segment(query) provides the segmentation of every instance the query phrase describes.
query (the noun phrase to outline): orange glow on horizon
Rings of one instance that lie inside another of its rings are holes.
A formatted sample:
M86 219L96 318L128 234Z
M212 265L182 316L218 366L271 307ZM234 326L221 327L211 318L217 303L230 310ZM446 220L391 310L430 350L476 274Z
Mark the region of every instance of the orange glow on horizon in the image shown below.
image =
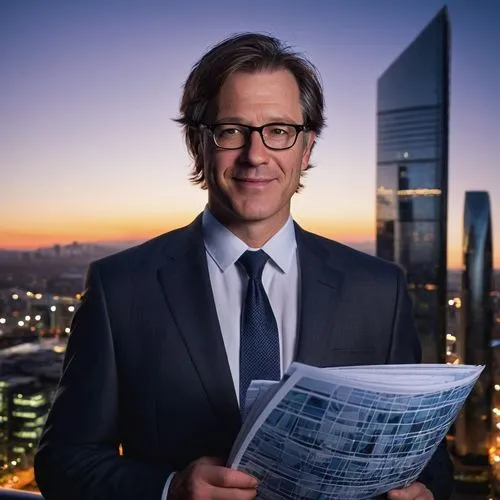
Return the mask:
M178 214L167 218L160 216L127 218L123 219L112 219L59 221L58 225L51 224L50 227L36 228L26 224L13 230L0 230L0 248L26 250L49 246L56 244L69 244L75 241L82 243L87 242L142 241L176 228L189 224L197 214ZM306 218L297 221L305 229L342 242L347 241L358 242L373 241L375 236L372 225L364 221L342 221L310 220Z
M140 242L176 228L189 224L197 214L184 213L166 218L158 215L141 218L112 219L68 221L64 224L44 228L24 227L19 227L13 230L0 230L0 248L15 250L31 250L42 247L49 247L57 244L66 245L76 241L80 243L96 243L103 242L107 244L129 242ZM375 241L375 226L365 219L361 220L322 220L296 217L297 221L302 228L348 245L362 243L369 243ZM461 248L449 248L448 255L448 267L457 269L463 267ZM494 267L500 269L500 256L496 256Z
M187 216L171 219L167 222L163 219L148 219L132 221L118 220L76 221L56 227L36 228L27 227L9 231L0 231L0 248L6 249L29 250L58 244L65 245L75 242L84 243L142 241L186 224L190 223L191 217Z
M374 241L376 236L375 231L375 225L364 219L352 220L328 220L308 219L295 218L302 228L308 231L316 233L328 238L343 242L365 242Z

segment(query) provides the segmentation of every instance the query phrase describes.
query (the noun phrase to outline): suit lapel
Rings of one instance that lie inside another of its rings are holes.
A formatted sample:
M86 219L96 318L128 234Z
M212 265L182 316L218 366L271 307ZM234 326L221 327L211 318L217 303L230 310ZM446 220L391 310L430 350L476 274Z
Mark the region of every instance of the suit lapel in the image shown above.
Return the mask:
M181 239L174 248L169 248L166 262L159 270L159 278L166 301L180 331L215 413L225 422L232 427L239 428L240 423L240 413L218 319L208 272L201 226L201 217L198 217L185 231L185 238Z
M323 249L313 236L304 231L296 224L296 234L299 257L301 282L300 283L300 301L299 322L296 359L300 362L318 366L322 366L335 343L334 327L339 308L343 278L343 272L334 268L327 262L331 254Z

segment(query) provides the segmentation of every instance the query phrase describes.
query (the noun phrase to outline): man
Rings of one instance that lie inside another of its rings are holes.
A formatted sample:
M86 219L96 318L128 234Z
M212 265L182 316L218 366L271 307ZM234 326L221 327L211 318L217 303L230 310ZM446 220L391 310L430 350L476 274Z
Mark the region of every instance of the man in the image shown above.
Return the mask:
M245 33L225 40L202 57L185 82L180 118L194 162L192 180L208 190L208 204L203 214L187 227L167 233L137 247L93 263L89 269L86 292L73 321L61 382L36 457L36 479L46 499L145 500L244 500L256 497L257 480L224 465L241 423L240 408L251 378L280 378L293 359L317 366L419 362L420 353L404 279L400 268L302 230L290 217L290 200L300 186L301 175L310 167L311 152L324 124L322 89L314 66L272 37ZM449 498L452 478L449 459L443 443L418 481L408 487L388 494L392 499L425 500Z

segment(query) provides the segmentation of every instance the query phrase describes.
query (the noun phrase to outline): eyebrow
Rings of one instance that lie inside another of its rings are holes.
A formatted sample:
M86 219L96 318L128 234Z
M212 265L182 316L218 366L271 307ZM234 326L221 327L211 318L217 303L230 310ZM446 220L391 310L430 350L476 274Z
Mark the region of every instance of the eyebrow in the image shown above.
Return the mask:
M244 125L249 125L246 121L238 117L231 116L229 117L218 118L214 123L232 123ZM272 117L267 120L264 124L276 123L295 124L296 120L295 120L290 117L286 117L283 116L279 117Z

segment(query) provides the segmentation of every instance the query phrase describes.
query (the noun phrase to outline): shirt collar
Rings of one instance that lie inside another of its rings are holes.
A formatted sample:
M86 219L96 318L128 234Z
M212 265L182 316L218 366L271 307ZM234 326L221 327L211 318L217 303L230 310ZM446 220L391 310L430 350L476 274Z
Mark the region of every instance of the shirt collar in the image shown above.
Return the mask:
M224 272L239 259L242 254L250 248L240 239L216 219L206 206L202 216L202 222L203 236L206 250L217 265ZM293 257L295 253L297 244L296 245L295 231L292 217L290 216L282 228L268 241L264 244L262 248L281 272L287 273L291 266Z

